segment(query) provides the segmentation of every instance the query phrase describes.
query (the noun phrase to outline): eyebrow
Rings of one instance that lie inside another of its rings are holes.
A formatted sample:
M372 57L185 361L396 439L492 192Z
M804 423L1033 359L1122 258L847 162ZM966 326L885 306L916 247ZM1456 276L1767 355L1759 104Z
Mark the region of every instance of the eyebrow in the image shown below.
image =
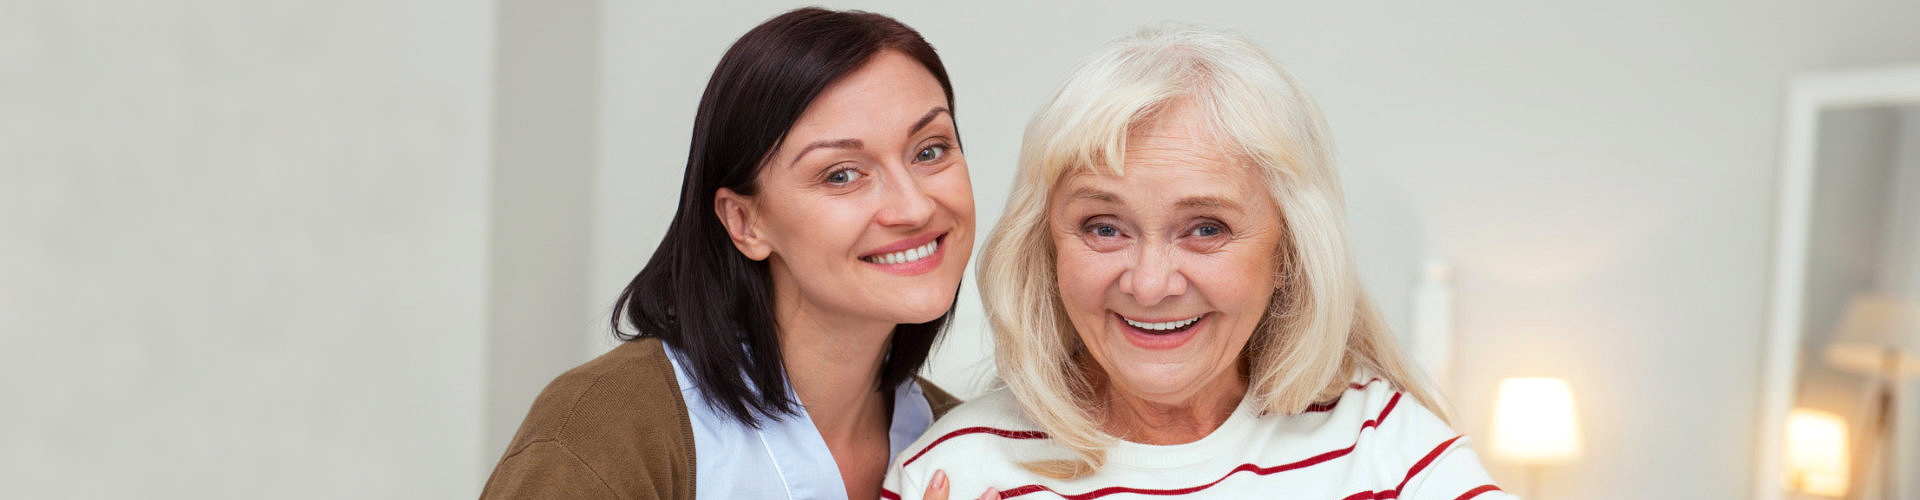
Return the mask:
M809 144L793 157L792 162L796 162L810 151L820 148L849 149L860 149L864 147L863 142L857 139L846 138L848 139L823 140L815 141Z
M843 139L821 140L810 143L796 154L791 161L796 162L812 150L822 148L845 149L860 149L864 148L864 143L858 139L847 138ZM938 116L943 113L951 113L947 107L935 107L915 122L910 128L907 135L912 135L928 125Z
M1183 209L1204 208L1208 208L1237 211L1241 209L1240 204L1228 198L1217 196L1198 196L1192 197L1184 198L1177 202L1176 206Z
M913 124L908 131L908 136L916 133L934 120L939 114L944 113L950 114L950 110L945 107L940 107L936 106Z
M1109 203L1119 203L1119 197L1113 193L1089 187L1082 186L1075 189L1070 198L1076 200L1088 200Z

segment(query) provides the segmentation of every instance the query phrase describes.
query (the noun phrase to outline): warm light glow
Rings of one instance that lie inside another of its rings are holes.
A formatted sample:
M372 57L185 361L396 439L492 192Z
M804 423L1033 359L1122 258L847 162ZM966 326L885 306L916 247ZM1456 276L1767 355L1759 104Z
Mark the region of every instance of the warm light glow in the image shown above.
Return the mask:
M1525 464L1542 464L1567 462L1578 458L1582 449L1572 393L1566 380L1557 378L1508 378L1499 383L1493 420L1492 455L1502 460Z
M1808 494L1837 497L1845 496L1848 485L1848 441L1846 425L1841 417L1832 413L1796 407L1789 415L1787 422L1787 479L1791 487Z

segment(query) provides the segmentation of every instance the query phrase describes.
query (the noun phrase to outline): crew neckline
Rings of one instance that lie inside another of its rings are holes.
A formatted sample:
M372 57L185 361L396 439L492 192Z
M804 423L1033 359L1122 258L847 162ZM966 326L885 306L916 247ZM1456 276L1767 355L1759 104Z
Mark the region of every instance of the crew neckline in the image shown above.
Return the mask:
M1243 394L1233 411L1223 423L1201 439L1188 443L1169 445L1158 445L1132 442L1119 438L1108 451L1108 464L1147 469L1167 469L1185 467L1201 463L1218 456L1224 449L1249 432L1258 414L1252 406L1252 398Z

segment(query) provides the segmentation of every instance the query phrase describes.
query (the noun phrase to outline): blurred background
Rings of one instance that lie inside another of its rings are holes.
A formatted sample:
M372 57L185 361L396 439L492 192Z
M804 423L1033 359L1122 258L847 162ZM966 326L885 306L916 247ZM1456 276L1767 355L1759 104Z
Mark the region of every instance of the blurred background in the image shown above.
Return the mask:
M613 346L605 321L615 295L650 255L674 206L698 96L725 47L752 25L798 4L782 2L193 0L171 1L0 0L0 498L454 498L475 496L534 396L553 376ZM1835 243L1806 250L1805 315L1789 338L1769 333L1780 255L1781 178L1791 79L1808 73L1920 63L1920 1L1718 1L1001 2L827 2L892 15L923 32L951 71L983 232L1001 213L1025 121L1083 53L1147 24L1173 20L1241 31L1254 39L1316 94L1338 142L1356 251L1368 287L1451 400L1454 427L1474 437L1497 481L1538 498L1746 498L1768 494L1765 457L1769 357L1788 353L1793 404L1834 413L1851 433L1849 455L1920 483L1920 437L1907 433L1903 462L1874 461L1860 444L1884 410L1883 392L1913 408L1914 385L1825 368L1820 351L1860 289L1915 290L1920 112L1898 107L1823 115L1816 143L1853 147L1815 178L1811 241ZM1548 376L1570 393L1577 449L1544 463L1490 450L1503 379ZM964 397L988 388L992 365L970 272L957 318L926 375ZM1803 339L1805 355L1768 347L1778 338ZM1847 492L1796 490L1793 495L1865 496L1858 484ZM1920 499L1920 484L1874 492Z

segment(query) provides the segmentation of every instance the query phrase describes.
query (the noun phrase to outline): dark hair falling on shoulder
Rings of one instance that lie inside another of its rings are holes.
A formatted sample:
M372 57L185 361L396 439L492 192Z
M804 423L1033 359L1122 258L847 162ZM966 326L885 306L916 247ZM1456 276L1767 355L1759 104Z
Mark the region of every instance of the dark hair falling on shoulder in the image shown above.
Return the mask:
M783 13L753 28L734 43L718 63L699 103L679 203L664 239L644 267L620 295L612 315L614 334L624 341L654 336L681 352L694 383L719 410L757 428L761 418L795 414L796 402L789 395L777 334L769 263L748 259L735 248L713 209L717 190L724 187L749 196L756 194L755 180L766 159L813 100L832 83L854 71L882 50L897 50L924 65L944 89L949 109L954 109L952 85L936 52L916 31L887 16L865 12L803 8ZM932 344L952 313L926 323L897 325L875 390L888 390L908 380L924 364Z

